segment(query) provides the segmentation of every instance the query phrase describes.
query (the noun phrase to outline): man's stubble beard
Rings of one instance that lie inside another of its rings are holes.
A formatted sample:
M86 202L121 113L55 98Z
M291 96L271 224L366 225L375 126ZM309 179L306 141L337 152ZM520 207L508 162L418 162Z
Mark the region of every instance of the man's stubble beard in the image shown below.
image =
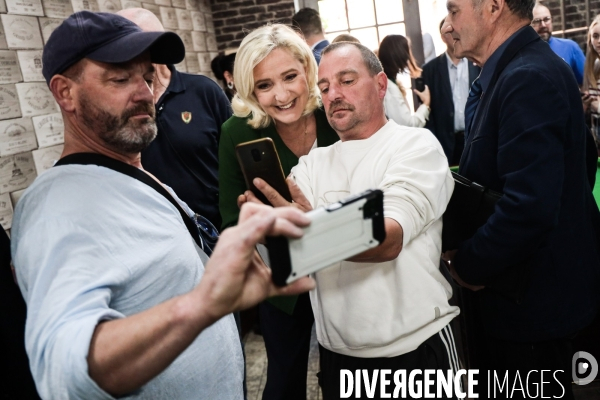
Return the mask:
M141 152L144 149L155 139L157 133L157 129L154 118L155 114L155 109L153 104L149 103L141 103L127 110L123 111L120 116L114 115L103 109L97 106L84 94L82 94L79 107L83 124L89 129L93 131L108 147L119 153L128 154L133 154ZM130 118L140 112L146 112L152 117L147 119L138 121L130 120Z
M346 132L354 128L361 122L360 118L356 114L355 107L343 101L340 100L332 102L329 106L329 110L335 110L341 107L350 111L353 111L348 121L347 121L342 128L333 117L333 113L328 112L327 114L328 120L332 128L337 132Z

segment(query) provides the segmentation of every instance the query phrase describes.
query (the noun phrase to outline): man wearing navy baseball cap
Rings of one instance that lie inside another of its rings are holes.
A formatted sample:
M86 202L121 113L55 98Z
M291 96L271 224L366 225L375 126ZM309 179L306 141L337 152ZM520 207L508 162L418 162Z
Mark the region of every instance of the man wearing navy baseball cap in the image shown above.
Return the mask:
M18 282L28 307L25 343L34 379L42 399L103 399L116 397L166 399L242 399L243 359L232 311L252 306L270 295L293 294L308 290L314 285L308 277L280 290L271 283L269 270L256 256L254 246L267 235L280 234L298 237L309 219L293 208L275 209L249 204L242 207L239 225L224 232L209 261L189 209L173 192L141 168L140 153L156 136L152 86L155 72L152 63L178 63L184 58L185 48L177 35L169 32L143 32L137 25L116 14L81 12L71 15L52 34L43 52L43 74L62 112L65 128L64 151L56 166L40 175L20 199L15 211L12 234L12 254Z

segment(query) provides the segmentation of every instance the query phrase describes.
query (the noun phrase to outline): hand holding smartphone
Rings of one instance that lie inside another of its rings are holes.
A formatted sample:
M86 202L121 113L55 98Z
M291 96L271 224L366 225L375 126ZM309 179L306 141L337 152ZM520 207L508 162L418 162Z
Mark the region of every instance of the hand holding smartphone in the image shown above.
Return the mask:
M415 89L420 92L423 92L425 89L425 84L423 78L419 78L421 77L415 79Z
M241 143L236 146L236 154L247 186L259 200L266 204L271 204L260 190L256 188L252 181L256 178L261 178L278 192L283 197L288 201L292 203L292 198L288 187L285 178L278 155L273 142L271 138L262 138L257 140Z

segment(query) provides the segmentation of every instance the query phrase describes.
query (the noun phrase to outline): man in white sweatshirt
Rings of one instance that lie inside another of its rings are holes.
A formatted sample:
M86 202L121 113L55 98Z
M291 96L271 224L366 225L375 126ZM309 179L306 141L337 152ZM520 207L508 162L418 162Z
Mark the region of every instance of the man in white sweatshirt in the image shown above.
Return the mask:
M384 191L385 241L379 246L315 273L317 287L310 293L320 347L320 383L325 399L345 397L353 389L352 396L366 394L371 383L377 384L377 396L393 392L398 371L405 371L407 377L414 370L452 370L454 374L460 368L449 323L459 312L458 308L450 305L451 287L439 270L441 247L442 216L452 193L454 185L443 150L436 138L426 129L399 126L385 117L383 101L386 92L387 80L379 61L371 51L360 44L344 42L330 45L323 52L318 83L329 122L339 135L341 141L329 147L314 149L292 170L293 180L288 178L295 205L305 210L328 205L370 188L377 188ZM257 179L255 183L275 205L290 205L263 181ZM365 385L365 377L356 370L368 370L369 382ZM374 383L374 370L379 370L380 378ZM436 394L435 383L427 389ZM383 379L392 380L387 389ZM423 380L423 375L415 375L416 380ZM391 371L384 379L384 369ZM245 197L253 199L248 191Z

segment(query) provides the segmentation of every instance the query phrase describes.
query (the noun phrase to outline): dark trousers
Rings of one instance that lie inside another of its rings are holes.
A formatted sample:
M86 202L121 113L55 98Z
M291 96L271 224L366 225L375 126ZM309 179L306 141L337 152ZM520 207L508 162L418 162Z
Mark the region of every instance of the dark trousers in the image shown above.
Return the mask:
M267 302L261 303L259 307L260 325L264 340L268 359L267 378L262 400L306 400L307 368L311 334L314 318L308 293L299 296L293 314L289 315Z
M430 369L446 371L451 370L455 372L460 368L455 344L448 324L443 330L429 338L413 351L395 357L385 358L357 358L336 353L319 346L320 356L319 384L322 390L324 400L341 399L340 370L349 370L354 374L356 370L368 370L368 376L373 377L374 370L388 369L392 371L405 370L407 379L411 371L416 369L423 370ZM380 381L378 378L373 397L369 397L363 381L360 396L356 396L355 390L349 398L356 399L379 399L381 395ZM386 388L387 394L392 394L395 386L392 376L387 375L387 379L391 380L391 384ZM430 393L435 393L438 387L434 384ZM441 399L455 399L456 397L443 397L435 397ZM412 398L407 390L407 398ZM420 375L421 381L424 375Z
M545 341L524 343L500 340L485 334L484 341L480 342L481 349L478 364L479 364L481 381L485 385L479 389L480 398L513 399L519 399L542 398L541 388L543 387L543 398L574 399L571 384L571 363L574 353L571 339L567 338ZM500 390L500 386L505 377L508 385L504 390ZM487 382L488 376L487 371L491 371L489 375L491 382ZM542 377L542 370L545 371Z

